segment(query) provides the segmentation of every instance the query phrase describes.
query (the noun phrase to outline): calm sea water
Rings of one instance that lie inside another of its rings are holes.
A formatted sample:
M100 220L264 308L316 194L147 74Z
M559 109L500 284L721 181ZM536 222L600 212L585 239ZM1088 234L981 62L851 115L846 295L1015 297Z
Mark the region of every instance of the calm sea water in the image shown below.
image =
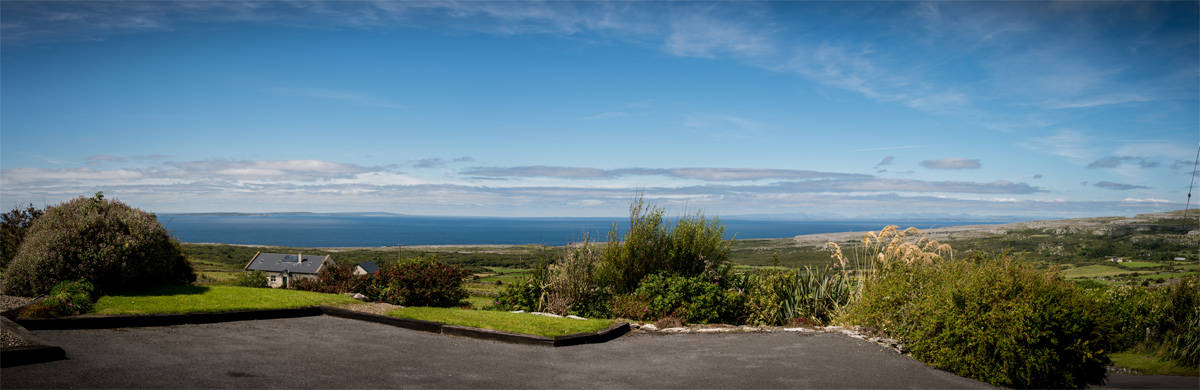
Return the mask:
M554 246L581 241L586 233L595 241L603 241L614 222L622 232L629 220L618 218L511 218L403 216L391 215L377 216L321 214L213 215L209 214L159 214L158 218L173 236L185 242L199 242L273 245L303 247L366 247L406 245L525 244L542 244ZM721 219L728 238L782 238L803 234L877 230L889 224L927 228L982 223L957 221L778 221Z

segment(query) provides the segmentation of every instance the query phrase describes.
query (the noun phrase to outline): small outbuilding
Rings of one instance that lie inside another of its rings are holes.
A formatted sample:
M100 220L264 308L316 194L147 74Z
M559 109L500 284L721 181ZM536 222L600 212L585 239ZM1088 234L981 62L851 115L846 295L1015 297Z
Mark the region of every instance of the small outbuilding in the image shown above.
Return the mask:
M365 262L356 265L354 269L353 274L358 275L373 275L377 273L380 269L377 265L372 262Z
M268 276L267 285L273 288L290 287L295 280L306 279L316 279L319 271L328 264L333 265L333 261L329 255L303 255L302 253L292 254L266 253L258 252L243 269L247 271L264 271Z

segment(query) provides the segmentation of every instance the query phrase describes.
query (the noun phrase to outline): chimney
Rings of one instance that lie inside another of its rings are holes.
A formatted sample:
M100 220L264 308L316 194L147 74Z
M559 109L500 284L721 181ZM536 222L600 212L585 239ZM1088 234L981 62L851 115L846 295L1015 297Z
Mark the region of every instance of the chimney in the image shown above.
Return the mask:
M298 254L298 263L302 263L304 261L302 256L302 252L301 252L299 253Z

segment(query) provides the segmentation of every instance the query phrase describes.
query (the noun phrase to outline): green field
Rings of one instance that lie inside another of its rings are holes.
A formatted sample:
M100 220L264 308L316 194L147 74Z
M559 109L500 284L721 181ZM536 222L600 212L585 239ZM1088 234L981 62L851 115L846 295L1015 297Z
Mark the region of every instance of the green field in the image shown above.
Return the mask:
M500 311L472 310L453 308L408 307L390 311L389 316L437 322L441 323L551 337L603 330L614 322L607 319L593 319L581 320L549 317L524 313L512 313Z
M1113 266L1105 265L1090 265L1069 269L1063 272L1063 276L1068 279L1083 278L1092 278L1105 277L1131 273L1130 271Z
M112 315L125 314L162 314L293 308L332 304L355 303L354 299L343 295L325 294L295 290L222 286L173 286L146 291L142 293L104 296L97 301L92 312L96 314Z
M1164 264L1156 263L1152 262L1138 261L1129 261L1125 262L1116 264L1120 267L1130 269L1139 269L1160 267L1167 266Z

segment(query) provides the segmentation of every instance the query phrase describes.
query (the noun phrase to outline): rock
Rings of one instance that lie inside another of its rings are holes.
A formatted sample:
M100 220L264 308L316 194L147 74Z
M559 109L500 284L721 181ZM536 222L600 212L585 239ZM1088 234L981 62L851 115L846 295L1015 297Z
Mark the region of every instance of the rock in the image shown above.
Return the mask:
M796 327L794 328L782 328L781 330L785 332L814 332L815 330L800 327Z
M658 329L655 325L651 324L645 324L641 326L641 329L651 331L657 331Z
M360 293L355 293L352 297L357 300L364 301L366 301L368 297Z
M566 318L578 320L586 320L586 318L578 316L572 315L567 315Z
M685 333L689 332L689 329L685 327L672 327L668 328L662 329L662 332L677 333Z
M560 315L555 314L551 313L535 312L530 312L529 314L539 315L544 316L558 318L562 318L562 316Z
M698 333L725 333L729 332L733 329L731 328L703 328L695 330Z
M514 311L510 311L510 313L525 313L525 311L523 310L518 310Z

